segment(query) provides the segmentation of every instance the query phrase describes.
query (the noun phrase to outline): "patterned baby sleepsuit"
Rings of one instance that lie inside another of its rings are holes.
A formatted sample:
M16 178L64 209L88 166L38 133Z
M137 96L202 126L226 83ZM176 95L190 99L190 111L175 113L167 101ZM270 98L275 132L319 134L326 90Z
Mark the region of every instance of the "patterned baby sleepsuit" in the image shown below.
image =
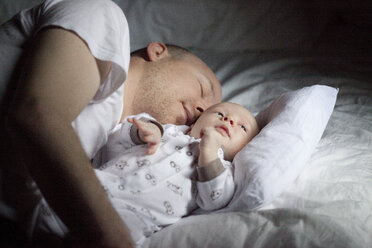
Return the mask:
M218 154L225 170L213 179L204 182L198 181L197 164L199 152L199 140L185 134L189 126L178 126L171 124L163 125L163 134L160 145L155 154L146 156L147 144L135 145L130 135L133 125L125 120L117 126L109 137L106 145L101 150L94 162L96 166L102 164L96 169L96 173L115 208L121 216L131 231L132 238L138 243L142 243L144 238L189 214L198 207L208 210L214 210L225 206L230 200L234 192L234 186L231 163L223 160L223 153L221 149ZM142 114L135 117L153 119L149 115Z

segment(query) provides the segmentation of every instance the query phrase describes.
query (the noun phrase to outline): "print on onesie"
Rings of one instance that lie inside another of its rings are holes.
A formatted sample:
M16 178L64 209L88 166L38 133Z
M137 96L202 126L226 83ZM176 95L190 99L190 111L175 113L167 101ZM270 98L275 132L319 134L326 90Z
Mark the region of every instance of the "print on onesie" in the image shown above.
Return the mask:
M119 176L119 181L117 185L118 190L123 191L124 191L126 187L125 188L126 183L126 180L123 176Z
M187 151L186 154L188 156L193 156L193 153L191 151Z
M129 167L129 165L127 161L121 159L120 161L119 159L119 161L115 163L115 167L120 170L122 170L126 167Z
M148 166L147 167L151 165L151 163L148 159L144 159L142 160L138 160L137 162L137 166L140 168L144 166Z
M165 213L168 215L174 215L174 211L172 206L169 201L164 201L163 204L165 208Z
M149 173L145 175L146 180L148 180L152 185L156 185L157 183L155 176L152 174Z
M179 186L172 183L168 181L167 182L167 188L168 188L176 194L180 195L181 196L183 195L183 191L182 187Z
M125 186L123 184L119 184L118 187L118 188L120 191L124 191L125 190Z
M183 147L178 145L176 146L175 147L176 152L177 151L181 151Z
M213 190L210 195L211 199L214 201L221 197L222 193L222 190L220 189L218 190L213 191L215 190Z
M173 161L170 161L170 167L174 168L176 172L176 173L181 171L181 167Z

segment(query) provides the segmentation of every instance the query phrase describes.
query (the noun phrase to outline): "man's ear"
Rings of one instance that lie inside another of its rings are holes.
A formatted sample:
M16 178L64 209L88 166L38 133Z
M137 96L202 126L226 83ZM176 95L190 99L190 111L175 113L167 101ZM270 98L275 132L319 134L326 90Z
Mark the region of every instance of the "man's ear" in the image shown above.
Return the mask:
M151 61L156 61L169 56L168 50L165 44L164 44L160 42L152 42L148 44L147 49L147 56L150 62Z

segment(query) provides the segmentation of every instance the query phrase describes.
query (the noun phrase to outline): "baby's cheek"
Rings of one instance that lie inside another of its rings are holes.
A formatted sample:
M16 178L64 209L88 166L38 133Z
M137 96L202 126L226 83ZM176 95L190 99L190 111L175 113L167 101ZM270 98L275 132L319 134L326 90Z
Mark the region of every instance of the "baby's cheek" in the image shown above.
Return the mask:
M231 160L234 158L237 153L243 149L248 142L246 139L240 139L239 141L235 141L235 144L230 145L228 151L228 155Z

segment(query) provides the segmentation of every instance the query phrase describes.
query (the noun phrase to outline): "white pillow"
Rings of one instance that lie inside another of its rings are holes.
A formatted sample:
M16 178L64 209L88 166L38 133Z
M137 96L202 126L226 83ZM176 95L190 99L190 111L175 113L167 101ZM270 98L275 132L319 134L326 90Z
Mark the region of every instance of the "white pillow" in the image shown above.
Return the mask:
M259 124L262 129L258 135L237 154L234 160L235 168L234 174L237 190L231 203L228 205L227 210L247 209L256 209L271 202L274 198L281 194L286 187L294 181L304 167L320 139L326 126L335 105L338 89L326 86L319 85L315 85L290 92L284 94L277 99L266 109L258 114L256 118Z

